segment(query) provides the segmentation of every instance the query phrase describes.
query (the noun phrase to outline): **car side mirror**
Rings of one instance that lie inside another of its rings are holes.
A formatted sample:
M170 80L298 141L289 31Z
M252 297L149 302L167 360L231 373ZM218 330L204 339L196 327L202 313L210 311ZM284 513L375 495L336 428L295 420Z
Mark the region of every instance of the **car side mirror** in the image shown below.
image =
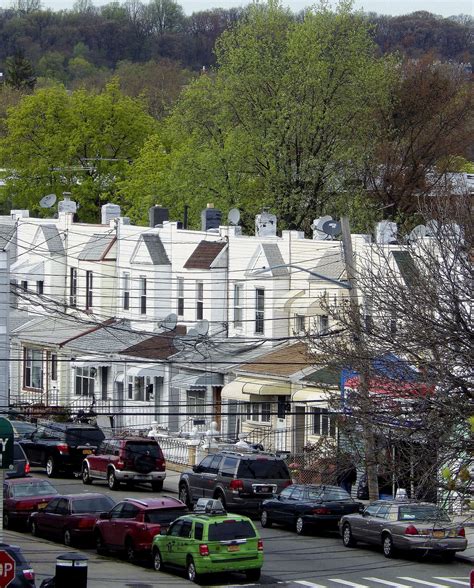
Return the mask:
M160 535L167 535L168 531L168 529L163 527L161 527L160 530Z
M365 510L365 506L362 504L360 504L359 507L359 513L363 514Z
M99 514L99 519L106 520L111 518L111 516L110 512L103 512Z
M369 516L369 514L365 508L362 508L361 513L363 517L365 517Z

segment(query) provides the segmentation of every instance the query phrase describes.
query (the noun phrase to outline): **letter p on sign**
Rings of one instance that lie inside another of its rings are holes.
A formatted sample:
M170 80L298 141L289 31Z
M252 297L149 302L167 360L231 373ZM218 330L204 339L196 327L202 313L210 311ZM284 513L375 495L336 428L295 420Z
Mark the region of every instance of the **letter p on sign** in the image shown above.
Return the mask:
M5 588L11 583L15 576L15 561L13 557L7 552L2 550L0 553L0 588Z

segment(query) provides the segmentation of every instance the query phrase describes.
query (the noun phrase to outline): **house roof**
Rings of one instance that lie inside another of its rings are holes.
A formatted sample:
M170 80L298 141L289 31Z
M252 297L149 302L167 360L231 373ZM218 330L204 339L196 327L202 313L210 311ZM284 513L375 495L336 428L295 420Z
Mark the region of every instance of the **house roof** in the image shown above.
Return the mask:
M61 238L58 230L55 225L41 225L40 228L43 234L44 238L44 243L48 249L51 254L59 254L64 255L65 252L63 242Z
M341 278L345 272L345 265L340 251L326 251L318 261L316 266L311 270L326 278L337 280L341 279ZM309 279L321 279L311 275Z
M64 342L63 346L75 352L96 353L117 353L121 352L125 349L138 344L150 337L149 333L133 331L126 321L108 321L95 329L87 331L74 338Z
M150 359L165 359L177 353L178 349L174 345L176 336L184 335L187 329L179 324L173 332L164 332L156 335L129 347L120 352L120 354L135 357Z
M285 263L279 248L277 244L267 243L263 243L261 246L266 257L273 276L283 276L288 275L288 267L275 267L285 265Z
M167 254L162 242L158 234L143 234L141 238L146 247L149 253L153 265L170 265L170 261Z
M308 357L307 346L303 343L299 342L294 344L282 347L260 356L257 360L250 363L237 365L236 371L248 373L285 377L289 376L311 366L311 362Z
M324 367L308 375L305 375L302 380L316 384L323 384L333 386L338 386L340 383L340 373L328 367Z
M78 260L95 261L102 261L105 257L117 239L114 235L106 234L94 234L84 246L78 256Z
M70 319L45 316L22 324L11 330L11 334L18 337L22 340L36 344L55 345L61 345L72 337L77 336L85 332L89 327L86 323L77 321L72 316Z
M226 242L216 242L206 241L202 240L198 245L186 262L183 267L186 269L197 269L206 270L211 269L211 265L226 245Z

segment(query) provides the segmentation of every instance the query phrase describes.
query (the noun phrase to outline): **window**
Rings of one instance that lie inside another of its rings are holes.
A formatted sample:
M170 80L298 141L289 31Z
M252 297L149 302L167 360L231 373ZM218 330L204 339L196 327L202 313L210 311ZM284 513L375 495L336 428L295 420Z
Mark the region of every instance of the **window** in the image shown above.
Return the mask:
M38 295L42 295L44 292L44 281L37 281L36 284L36 291Z
M90 367L77 367L75 377L75 394L81 396L94 396L94 389L96 368Z
M77 301L77 268L71 267L70 270L70 285L69 289L70 295L69 303L71 307L76 307Z
M28 288L28 282L24 280L22 280L21 283L21 288L26 291Z
M203 320L204 298L204 286L203 282L197 282L196 285L196 320Z
M224 477L228 477L232 478L234 476L238 461L237 462L237 458L233 457L226 457L224 460L221 470L221 475Z
M143 276L141 276L139 280L140 282L140 314L146 314L147 312L147 278Z
M190 416L191 414L198 415L202 415L206 412L205 409L205 390L187 390L187 412Z
M43 389L42 350L25 348L24 351L24 364L23 385L28 388Z
M247 404L247 420L250 420L258 422L270 422L271 418L271 402L264 402L262 403L251 403Z
M328 408L313 408L312 412L313 418L313 435L324 436L328 436L335 437L336 433L336 425L335 418L329 414Z
M261 288L256 288L256 302L255 325L255 334L264 334L264 302L265 290Z
M134 389L134 400L139 401L143 401L145 397L144 392L145 394L145 378L141 376L134 378L135 382Z
M301 333L305 331L305 316L296 314L294 318L294 329L295 333Z
M327 315L320 315L319 318L319 334L324 334L328 332L329 324L329 319Z
M93 304L93 272L91 271L86 271L86 309L88 309L92 308Z
M177 280L177 315L179 316L183 316L184 314L184 278L182 277L178 277Z
M128 398L129 400L133 400L133 396L134 380L133 376L128 376L128 390L127 388L128 394Z
M130 274L128 273L124 273L122 278L123 298L123 309L125 310L129 310L130 306Z
M366 297L364 307L364 322L367 333L371 333L373 329L373 302L371 297Z
M153 400L154 396L154 387L153 380L151 377L147 376L145 379L145 397L146 401L150 401Z
M51 380L56 381L57 379L57 366L58 368L57 355L55 354L51 354L50 359L50 366Z
M197 540L202 540L203 536L203 524L201 523L195 523L194 534L194 538Z
M243 324L243 284L234 284L234 326L236 328L241 328Z

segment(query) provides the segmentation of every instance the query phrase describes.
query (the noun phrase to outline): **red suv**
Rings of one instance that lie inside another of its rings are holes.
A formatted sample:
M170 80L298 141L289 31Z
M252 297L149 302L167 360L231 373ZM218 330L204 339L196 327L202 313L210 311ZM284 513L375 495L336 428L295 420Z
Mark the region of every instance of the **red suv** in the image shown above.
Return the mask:
M110 489L115 490L119 488L121 481L131 485L136 482L150 482L153 491L161 491L163 487L163 482L166 476L165 467L165 460L161 449L156 440L146 438L136 437L137 438L105 439L98 448L95 453L84 459L82 467L82 479L84 484L90 484L97 479L106 480Z
M142 500L134 499L126 499L115 506L111 511L102 513L96 523L95 530L96 549L98 553L105 553L110 550L124 552L129 561L134 561L141 556L151 556L151 543L155 535L160 534L161 528L167 528L177 518L188 512L186 505L179 500L171 497L164 496L163 498Z

